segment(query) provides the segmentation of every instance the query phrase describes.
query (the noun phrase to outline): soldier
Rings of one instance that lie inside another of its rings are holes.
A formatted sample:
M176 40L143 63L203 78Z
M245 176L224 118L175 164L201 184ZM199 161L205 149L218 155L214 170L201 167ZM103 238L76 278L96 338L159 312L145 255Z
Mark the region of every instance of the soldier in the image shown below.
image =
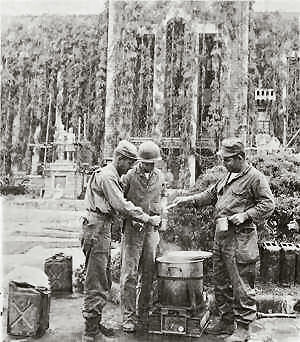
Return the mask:
M99 334L104 335L112 334L105 327L100 324L103 307L106 304L108 292L111 286L110 263L111 228L113 215L121 215L130 217L138 222L146 223L152 226L158 226L161 220L159 215L149 216L143 210L124 198L123 191L120 182L120 176L126 173L133 165L136 161L137 157L137 151L134 145L124 140L118 144L114 154L114 158L112 162L106 166L95 171L89 180L87 187L85 199L88 214L83 223L83 236L81 244L86 258L86 278L84 286L84 290L85 294L83 306L83 316L85 320L85 327L82 342L95 341L95 336Z
M145 324L148 318L155 265L156 252L159 241L159 234L157 229L148 223L142 224L138 223L135 219L127 218L124 225L124 230L122 239L121 288L121 306L123 318L123 330L126 332L135 332L137 323ZM153 141L148 141L141 144L138 151L138 157L139 163L125 175L122 177L122 181L125 197L136 205L141 206L145 212L151 215L159 215L161 212L161 197L164 196L164 185L162 172L154 166L156 160L161 160L159 147Z
M241 141L235 137L223 140L220 153L228 173L223 179L206 191L191 196L179 197L175 199L174 204L193 201L200 206L215 204L216 231L214 240L213 259L216 304L220 314L220 319L206 331L210 334L232 334L224 340L230 342L243 342L249 338L249 324L256 319L256 307L254 287L255 281L256 263L259 257L257 242L256 224L262 222L271 215L274 209L274 199L267 181L264 175L246 162L244 147Z

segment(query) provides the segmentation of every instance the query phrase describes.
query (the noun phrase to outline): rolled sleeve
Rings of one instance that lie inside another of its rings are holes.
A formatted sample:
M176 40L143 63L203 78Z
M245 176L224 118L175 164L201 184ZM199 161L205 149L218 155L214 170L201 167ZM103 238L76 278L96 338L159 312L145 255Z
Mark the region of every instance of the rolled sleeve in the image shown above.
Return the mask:
M275 201L272 193L268 183L265 177L261 176L255 183L252 188L255 200L255 206L248 209L246 212L251 219L256 223L260 222L266 219L271 216L274 210L275 206Z
M150 216L143 212L143 211L140 207L136 207L132 202L126 200L123 193L123 190L119 184L115 181L113 177L108 177L110 178L103 179L101 183L102 189L106 199L114 210L122 214L122 215L131 217L140 222L146 223L150 220Z
M196 205L200 206L204 206L212 204L215 204L217 200L217 194L216 187L215 185L200 193L193 195L192 196L191 200L195 201Z

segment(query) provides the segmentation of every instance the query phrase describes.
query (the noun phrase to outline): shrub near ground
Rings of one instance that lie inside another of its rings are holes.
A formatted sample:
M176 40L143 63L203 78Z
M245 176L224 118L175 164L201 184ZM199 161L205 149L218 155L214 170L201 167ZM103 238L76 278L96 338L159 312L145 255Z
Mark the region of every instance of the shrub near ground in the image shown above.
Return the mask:
M268 177L271 189L275 197L276 205L274 212L264 227L259 227L259 235L260 241L268 240L285 241L299 241L299 230L298 232L300 221L300 202L299 198L300 194L300 156L298 155L285 152L279 152L272 154L265 154L260 156L256 156L251 159L251 163ZM295 220L295 229L290 229L288 224Z

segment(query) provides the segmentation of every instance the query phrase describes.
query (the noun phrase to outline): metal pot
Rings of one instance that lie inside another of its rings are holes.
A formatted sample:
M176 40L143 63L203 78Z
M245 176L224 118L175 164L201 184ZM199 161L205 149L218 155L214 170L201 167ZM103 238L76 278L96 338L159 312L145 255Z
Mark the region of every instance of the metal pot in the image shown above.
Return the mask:
M168 306L181 307L195 309L203 303L203 263L204 259L210 257L212 253L197 251L178 251L169 253L157 258L158 282L158 286L159 304L162 306Z

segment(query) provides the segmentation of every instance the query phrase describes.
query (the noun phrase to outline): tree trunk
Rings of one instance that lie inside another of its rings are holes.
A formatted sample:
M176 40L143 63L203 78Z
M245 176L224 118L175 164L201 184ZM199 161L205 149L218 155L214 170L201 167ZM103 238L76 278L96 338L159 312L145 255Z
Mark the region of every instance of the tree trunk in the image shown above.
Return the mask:
M46 137L44 153L43 171L45 175L46 162L47 160L47 147L49 135L49 130L50 122L51 112L52 100L51 91L50 93L49 106L48 115L47 124L46 133Z
M12 133L13 117L13 113L11 110L11 102L10 104L11 98L11 92L9 89L8 98L8 102L7 100L8 105L6 123L5 142L6 150L5 148L4 163L4 171L6 175L10 174L11 172L11 158L12 138Z

